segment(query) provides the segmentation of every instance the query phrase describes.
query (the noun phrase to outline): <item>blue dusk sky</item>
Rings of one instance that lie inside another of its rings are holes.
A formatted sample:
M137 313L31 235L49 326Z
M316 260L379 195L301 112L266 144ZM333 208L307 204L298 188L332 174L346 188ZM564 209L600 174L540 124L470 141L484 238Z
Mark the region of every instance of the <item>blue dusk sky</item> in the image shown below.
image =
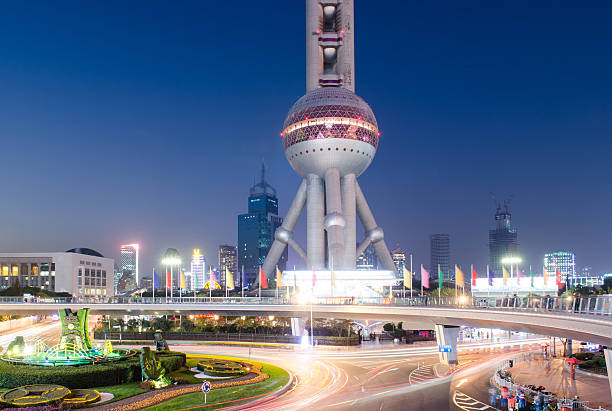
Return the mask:
M2 177L0 212L0 252L61 251L75 247L89 247L117 260L119 244L137 242L142 245L142 272L149 273L167 247L176 247L184 257L196 246L216 266L218 245L237 242L237 215L246 211L248 191L264 159L269 170L268 181L278 190L281 214L285 213L300 181L284 157L279 135L286 111L305 92L304 1L293 0L268 4L252 1L104 1L12 1L0 5L0 170ZM359 181L391 248L399 247L414 254L414 263L429 265L429 236L433 233L450 233L453 263L483 269L488 259L488 229L493 227L494 206L489 191L501 198L515 196L510 206L525 263L540 267L545 251L574 250L578 266L591 265L596 273L612 272L612 168L610 164L612 129L612 4L608 1L424 1L356 1L356 90L374 109L382 134L377 156ZM304 225L302 220L295 236L304 245ZM301 264L290 252L290 264Z

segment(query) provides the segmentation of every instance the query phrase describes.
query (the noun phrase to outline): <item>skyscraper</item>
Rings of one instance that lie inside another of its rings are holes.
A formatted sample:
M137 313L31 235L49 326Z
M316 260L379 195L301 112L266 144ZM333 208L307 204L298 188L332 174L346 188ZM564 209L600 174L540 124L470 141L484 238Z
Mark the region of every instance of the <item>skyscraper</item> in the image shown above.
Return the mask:
M571 284L575 280L576 274L576 268L575 255L573 252L565 251L558 251L545 254L544 259L544 267L548 274L552 276L556 274L557 268L561 274L561 278L564 284L569 277Z
M371 270L378 270L378 262L375 251L371 244L358 256L356 264L356 269Z
M237 251L236 247L229 245L219 245L219 252L218 261L219 267L221 284L225 287L226 273L226 267L232 275L234 282L239 281L239 276L237 276Z
M451 273L450 254L450 238L449 234L433 234L430 238L430 273L437 279L437 271L439 267L443 273L445 280L450 280L453 273Z
M128 272L133 275L135 281L138 286L140 284L139 271L139 244L129 244L125 245L120 245L120 266L122 275Z
M265 181L265 167L262 163L260 182L251 187L248 199L248 213L238 215L238 272L243 266L248 284L253 284L256 280L259 268L263 263L274 240L274 232L282 223L283 219L278 216L278 201L275 189ZM288 252L284 249L277 263L280 270L285 270Z
M395 249L391 252L391 256L394 264L397 271L397 273L403 273L404 266L405 268L406 266L406 256L404 252L400 249L399 248Z
M508 208L509 200L504 201L504 210L502 211L501 205L498 203L496 208L495 219L496 228L489 231L489 265L495 276L500 278L503 274L503 268L502 259L515 256L518 251L517 230L511 227L511 215Z
M206 281L206 262L204 256L201 254L200 249L194 249L192 255L190 268L191 272L191 289L203 289Z

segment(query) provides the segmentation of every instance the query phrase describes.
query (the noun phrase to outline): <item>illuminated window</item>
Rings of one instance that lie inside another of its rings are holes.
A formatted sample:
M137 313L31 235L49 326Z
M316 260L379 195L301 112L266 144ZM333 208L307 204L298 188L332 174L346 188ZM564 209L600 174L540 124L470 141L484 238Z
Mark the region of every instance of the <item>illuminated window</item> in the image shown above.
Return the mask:
M2 266L2 275L7 276L9 275L9 267L7 266Z
M39 268L38 264L34 263L33 265L32 263L32 274L35 275L39 275Z
M19 274L19 267L16 265L12 265L11 268L11 275L14 276L18 276Z

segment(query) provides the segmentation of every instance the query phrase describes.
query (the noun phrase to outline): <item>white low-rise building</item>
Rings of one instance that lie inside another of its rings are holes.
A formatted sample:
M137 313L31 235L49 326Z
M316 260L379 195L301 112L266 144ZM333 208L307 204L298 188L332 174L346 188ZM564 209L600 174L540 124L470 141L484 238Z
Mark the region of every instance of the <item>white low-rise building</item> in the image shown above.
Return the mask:
M114 260L103 256L96 251L86 248L77 248L62 252L20 253L0 253L0 288L7 288L14 285L38 287L57 292L67 292L76 297L110 297L114 295L113 271L114 267Z

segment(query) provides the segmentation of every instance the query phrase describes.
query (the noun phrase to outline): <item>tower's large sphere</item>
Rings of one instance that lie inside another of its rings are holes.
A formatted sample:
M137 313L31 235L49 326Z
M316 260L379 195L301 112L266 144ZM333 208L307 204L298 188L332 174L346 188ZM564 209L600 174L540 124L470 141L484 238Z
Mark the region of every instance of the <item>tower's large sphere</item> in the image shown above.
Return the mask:
M295 171L301 175L316 174L323 178L326 170L334 167L339 169L341 176L352 173L358 176L367 168L373 159L378 145L379 135L376 119L369 105L361 98L349 90L341 87L326 87L310 91L296 102L290 110L284 123L282 138L286 156Z

